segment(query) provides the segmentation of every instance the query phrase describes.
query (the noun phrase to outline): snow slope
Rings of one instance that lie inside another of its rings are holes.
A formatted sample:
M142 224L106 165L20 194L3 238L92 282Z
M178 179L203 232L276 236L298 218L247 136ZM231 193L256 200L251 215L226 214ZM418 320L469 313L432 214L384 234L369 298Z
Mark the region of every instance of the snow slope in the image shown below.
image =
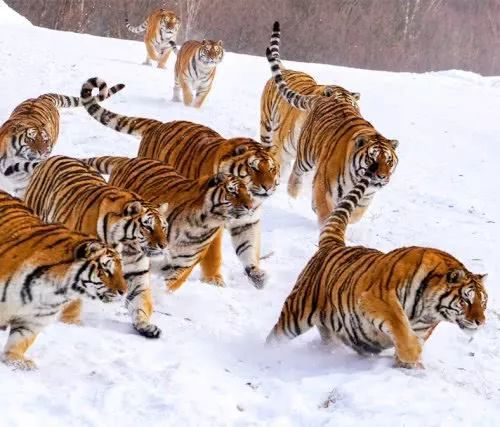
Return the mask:
M487 326L471 341L453 325L440 325L424 349L425 372L392 369L392 351L367 360L342 347L323 349L314 331L280 348L271 350L262 344L298 274L316 248L318 231L310 205L310 189L296 201L288 199L284 184L266 206L263 223L263 253L275 251L262 265L271 275L267 288L258 292L246 281L229 241L225 241L224 272L228 287L222 290L200 283L197 271L176 294L166 295L160 279L155 277L156 322L164 330L161 339L152 342L134 334L123 308L117 305L86 305L83 326L53 325L43 332L29 353L38 362L38 372L15 372L0 363L0 426L283 426L350 425L417 426L497 425L500 400L499 287L499 201L496 172L500 158L498 115L500 108L500 79L458 71L419 74L378 72L323 65L286 62L289 67L309 72L321 82L335 83L360 92L362 113L386 136L399 139L399 167L391 182L376 198L366 217L347 232L351 242L386 250L405 245L429 245L450 251L475 272L488 272L490 295ZM5 120L15 106L24 99L49 91L77 95L82 82L96 74L112 84L123 81L128 87L105 104L114 111L166 120L185 119L207 124L226 136L244 135L258 137L260 93L270 73L264 58L227 53L206 104L199 112L171 102L173 61L166 71L140 65L145 53L142 43L51 31L24 24L0 1L0 94L0 120ZM54 153L81 156L111 154L134 156L139 141L100 126L82 110L63 111L61 135Z

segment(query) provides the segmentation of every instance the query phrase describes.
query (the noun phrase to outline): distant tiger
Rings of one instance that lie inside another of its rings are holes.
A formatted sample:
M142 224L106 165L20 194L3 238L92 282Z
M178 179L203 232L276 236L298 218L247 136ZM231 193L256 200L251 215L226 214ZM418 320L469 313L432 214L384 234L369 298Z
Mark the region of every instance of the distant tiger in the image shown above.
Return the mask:
M281 96L275 83L274 78L270 78L265 85L261 98L261 119L260 128L261 142L267 146L273 145L277 148L279 157L282 162L295 159L297 152L297 145L301 130L308 113L293 107ZM359 110L357 102L360 97L359 93L351 92L339 86L333 85L318 85L311 76L303 72L282 69L282 75L289 88L303 95L314 95L332 97L335 101L352 103L353 107Z
M395 347L396 365L407 368L422 367L421 359L422 347L437 325L443 321L454 323L467 333L474 333L485 321L487 294L484 284L485 275L474 274L468 271L462 263L449 254L440 250L422 247L403 247L384 254L378 250L360 246L348 247L345 243L345 230L350 218L366 191L373 182L370 177L364 177L344 196L328 219L320 235L319 248L299 275L295 286L285 302L278 321L268 337L268 343L294 338L316 325L323 341L329 343L335 336L360 354L375 354L387 348Z
M347 96L345 100L341 98L318 95L302 95L289 88L282 74L279 56L279 25L276 21L273 28L272 41L273 45L266 52L275 82L282 97L295 108L308 113L303 125L298 141L297 154L288 183L288 193L295 198L300 190L304 173L315 170L313 185L313 208L316 212L319 223L323 224L340 199L352 188L363 173L371 168L377 172L374 178L375 183L370 188L351 217L352 222L359 220L366 210L377 190L387 184L396 167L398 160L395 150L398 144L398 140L390 140L384 137L367 121L362 117L354 100Z
M38 334L49 324L55 321L65 303L74 298L83 296L107 302L116 299L126 291L126 284L123 279L121 262L117 252L96 239L82 233L74 232L59 224L45 224L20 200L0 190L0 282L0 328L10 327L2 358L4 362L20 369L33 369L35 365L33 361L25 357L25 353L35 340Z
M134 27L129 24L128 19L125 20L127 29L132 32L137 34L145 32L144 40L147 51L147 55L143 64L147 65L151 65L151 60L158 61L158 68L165 68L169 56L171 52L177 53L176 39L178 31L180 27L180 20L174 12L160 8L151 13L145 21L141 25Z
M167 206L161 206L160 210L134 193L106 183L102 176L79 160L63 156L53 156L36 167L26 192L26 202L44 221L62 223L72 229L98 237L107 244L120 244L124 247L121 251L125 278L128 284L127 307L131 316L134 328L143 336L155 338L160 335L160 329L149 321L153 308L149 277L150 257L164 257L167 244L165 221L162 216ZM63 320L69 323L78 323L80 318L81 304L78 300L65 308Z
M211 254L208 250L213 241L222 238L222 227L232 219L236 219L252 215L253 211L253 201L243 181L233 175L221 174L195 179L184 178L174 169L160 161L147 158L128 158L106 156L82 160L102 173L110 175L109 183L135 192L154 204L168 204L167 218L168 224L169 258L159 262L160 274L166 281L167 290L173 291L179 288L185 281L196 264L200 263L202 271L202 280L219 286L224 284L220 269L221 261L210 258Z
M8 179L9 190L12 194L22 197L29 178L31 170L28 166L24 169L14 165L24 161L27 166L29 161L43 159L49 156L58 138L59 132L59 108L82 107L81 98L55 94L46 94L34 99L28 99L17 106L11 114L9 118L0 128L0 172ZM94 98L100 101L123 89L124 85L119 84L108 89L104 82L100 81L96 84L99 89L99 95Z
M264 286L266 278L265 272L259 268L260 248L260 227L261 205L275 190L279 182L280 164L275 160L273 147L267 148L249 138L234 138L226 139L213 130L200 124L184 121L176 121L164 123L151 119L123 116L104 109L89 96L96 83L95 79L89 79L82 87L81 95L89 114L102 124L123 133L141 137L138 156L153 158L164 162L175 169L180 174L193 180L220 172L234 175L244 180L253 196L255 212L252 216L233 220L226 226L230 232L234 249L244 268L245 272L255 287L260 288ZM221 239L215 239L209 251L208 257L218 264L222 258Z
M184 43L181 48L177 56L175 67L175 79L173 93L173 101L180 102L181 100L180 93L182 88L183 101L186 106L192 106L199 108L204 102L211 88L215 74L217 65L223 60L224 52L222 41L204 40L201 42L192 40Z

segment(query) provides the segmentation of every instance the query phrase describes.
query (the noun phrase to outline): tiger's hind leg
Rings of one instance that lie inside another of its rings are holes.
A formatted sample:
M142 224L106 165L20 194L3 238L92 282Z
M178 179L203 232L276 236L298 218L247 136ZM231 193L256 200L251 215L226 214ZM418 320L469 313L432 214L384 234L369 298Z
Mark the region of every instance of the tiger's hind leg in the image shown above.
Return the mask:
M153 302L152 291L150 285L150 271L149 273L150 262L149 258L144 257L136 263L129 260L124 260L123 264L124 272L124 276L127 282L128 290L125 302L126 307L131 317L133 327L139 334L147 338L159 338L161 334L161 329L157 326L151 323L150 320L153 310Z
M292 170L289 177L287 190L289 195L293 198L297 198L302 188L303 180L303 176L304 172L302 172L298 166L297 158L293 165Z
M145 42L147 53L145 61L144 60L143 65L146 65L151 66L152 64L152 60L157 61L158 61L158 56L156 50L156 49L152 43L146 42Z
M177 74L175 77L173 90L173 94L172 101L175 102L181 102L182 100L180 95L181 89L178 78Z
M183 76L179 76L179 83L182 90L183 96L183 101L185 106L191 106L193 102L193 97L191 89L188 83L184 77Z
M77 299L72 301L65 305L63 309L61 314L60 319L63 323L70 324L81 324L82 299Z
M220 228L217 232L213 240L203 255L200 260L200 265L202 272L202 281L206 283L222 287L226 286L221 272L222 258L222 246L223 228Z
M318 170L315 175L313 182L313 203L313 208L317 216L319 225L322 226L326 221L334 208L330 187L325 174L323 170Z
M259 266L260 254L260 208L258 208L250 218L231 221L228 226L231 236L233 247L240 261L243 265L247 276L255 288L262 289L265 285L267 278L265 271L261 270Z
M390 337L394 344L395 348L395 364L397 367L412 368L424 368L421 362L422 344L420 338L417 337L411 328L410 323L399 301L395 295L389 294L384 301L377 296L370 292L364 292L359 299L359 304L364 316L376 325L379 329Z
M17 321L11 322L8 340L5 346L2 359L4 363L18 369L29 370L35 369L36 367L35 363L31 360L25 357L25 353L35 340L38 334L43 328L43 324L32 322L26 319L15 319ZM45 322L49 323L55 316L49 318L45 318Z

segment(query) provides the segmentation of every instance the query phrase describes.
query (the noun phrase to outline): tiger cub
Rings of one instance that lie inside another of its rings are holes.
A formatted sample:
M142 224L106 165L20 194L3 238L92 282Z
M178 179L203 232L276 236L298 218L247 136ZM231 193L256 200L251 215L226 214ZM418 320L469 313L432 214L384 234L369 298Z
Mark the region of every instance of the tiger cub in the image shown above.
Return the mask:
M262 203L272 195L279 184L280 165L274 157L275 151L274 147L268 148L249 138L235 138L227 139L208 127L187 121L176 121L164 123L151 119L123 116L104 109L89 96L99 79L89 79L83 86L81 94L85 107L91 116L102 124L123 133L141 137L138 156L160 160L172 167L180 174L193 180L220 172L234 175L244 180L253 196L255 213L251 216L232 220L225 225L229 230L235 251L244 268L245 273L255 287L259 289L265 287L266 273L259 267L260 255L260 220ZM222 258L222 239L215 239L209 250L209 258L215 262L214 270L218 269Z
M105 302L114 300L125 293L127 287L123 278L121 262L117 252L95 239L81 233L74 232L59 224L45 224L21 201L0 190L0 286L0 328L10 327L7 341L2 357L4 362L17 368L30 369L36 367L33 361L25 357L25 353L43 328L55 321L64 304L76 297L84 296L93 299L97 298Z
M211 88L215 74L217 65L223 60L224 52L222 41L204 40L201 42L193 40L184 43L178 53L175 68L175 77L172 101L181 102L180 93L182 88L182 92L184 105L200 108L208 94Z
M396 150L399 141L386 138L379 132L360 113L356 103L346 95L345 99L320 95L303 95L291 89L283 76L279 54L279 23L275 22L270 47L267 48L266 54L277 89L284 100L294 108L307 113L297 144L297 153L288 182L288 194L294 198L299 194L305 173L314 170L312 205L321 226L343 195L349 192L367 169L374 168L377 172L374 178L378 181L371 187L351 217L352 222L358 221L365 212L377 191L388 183L398 164Z
M172 168L159 161L145 158L130 158L106 156L82 160L102 173L110 175L109 183L135 192L154 204L168 204L167 218L168 224L169 258L160 264L161 274L165 279L168 291L173 291L179 288L185 281L196 264L200 263L202 271L202 279L216 285L224 285L220 270L220 260L215 263L208 252L211 242L222 237L221 231L223 226L232 219L251 215L253 211L253 201L243 181L235 176L221 173L210 177L203 177L195 180L182 177Z
M149 280L150 257L163 257L167 246L166 225L163 214L167 206L162 206L158 209L132 192L107 184L103 177L94 170L78 160L63 156L53 156L43 162L36 167L26 192L26 202L44 221L62 223L72 229L98 237L107 244L122 244L121 254L123 263L124 276L128 284L126 303L134 327L138 333L149 338L157 338L161 333L160 329L149 321L152 311L152 298ZM78 323L81 309L81 302L77 300L67 306L63 314L63 320L69 323Z
M132 32L137 34L145 32L144 40L147 51L146 59L143 64L146 65L151 65L151 60L158 61L158 68L165 68L166 63L171 52L177 53L176 39L178 31L180 27L180 20L174 12L161 8L152 12L148 17L141 25L134 27L129 24L128 19L125 20L127 29Z
M20 161L28 165L28 161L39 160L48 157L57 141L59 133L59 108L82 107L81 98L55 94L46 94L33 99L28 99L17 106L11 114L9 118L0 128L0 172L6 178L8 187L4 189L19 197L22 197L30 176L28 169L15 167ZM108 90L107 84L101 81L96 83L100 94L92 99L101 101L125 88L123 84L115 85Z
M350 218L366 191L374 182L372 177L365 176L343 198L329 217L320 235L319 248L298 277L295 287L285 301L279 320L267 338L268 343L293 338L316 326L324 343L336 337L361 354L373 354L394 346L396 366L409 368L422 367L421 359L422 347L440 321L455 323L466 333L474 333L485 321L487 294L484 284L485 275L470 273L460 261L444 251L422 247L404 247L385 253L361 246L349 247L345 245L345 230Z

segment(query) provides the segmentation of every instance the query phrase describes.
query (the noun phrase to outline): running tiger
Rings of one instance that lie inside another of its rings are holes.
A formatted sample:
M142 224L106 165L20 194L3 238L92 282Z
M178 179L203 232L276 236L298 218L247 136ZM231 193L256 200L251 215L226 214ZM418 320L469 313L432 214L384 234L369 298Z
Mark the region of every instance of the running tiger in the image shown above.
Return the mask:
M238 138L226 139L213 130L202 125L184 121L176 121L164 123L151 119L122 116L104 109L89 96L99 79L90 79L83 85L81 94L85 107L91 116L101 123L120 132L133 135L141 138L138 155L163 161L185 177L195 179L220 172L234 175L244 180L253 195L255 212L251 217L231 220L226 226L230 232L234 249L253 285L259 289L264 286L266 277L265 272L259 268L260 246L260 225L261 205L275 190L279 182L280 165L274 158L275 149L265 147L250 138ZM222 260L221 239L216 239L212 244L210 259Z
M152 298L149 280L150 257L163 256L167 245L165 221L162 216L167 207L162 205L159 210L132 192L107 184L103 177L79 160L63 156L53 156L36 167L26 192L26 202L44 221L62 223L72 229L98 237L107 244L120 244L124 247L121 252L123 263L124 276L128 284L127 307L132 319L132 324L138 333L149 338L157 338L161 333L160 329L149 321L152 311ZM63 320L68 323L79 323L81 302L77 300L68 305L63 314Z
M485 275L472 274L461 263L448 253L435 249L420 247L408 247L396 249L386 254L377 250L360 246L348 247L345 243L345 230L351 216L370 185L379 181L365 177L341 200L329 218L320 235L319 248L298 277L295 287L285 301L279 320L267 338L268 343L293 338L316 326L323 341L327 344L333 337L337 337L360 354L374 354L394 346L396 366L409 368L422 367L421 359L422 347L440 321L445 321L457 324L465 332L473 333L484 323L487 295L484 285Z
M35 340L37 336L46 326L55 321L64 304L76 297L98 298L105 302L117 299L124 294L127 288L122 276L122 268L118 253L94 238L68 229L60 224L46 224L18 199L0 190L0 263L2 267L0 275L0 328L10 327L2 358L5 363L21 369L32 369L36 367L33 361L25 357L25 353Z
M388 183L397 165L398 160L395 150L399 141L386 139L367 121L362 117L352 99L343 100L338 98L319 95L302 95L289 88L282 74L279 55L279 25L276 21L273 28L272 49L268 47L266 53L273 77L281 96L292 106L307 113L297 144L297 154L288 183L288 193L295 198L300 190L304 173L315 169L313 184L313 208L317 215L319 223L323 224L344 194L350 191L357 181L368 168L374 167L377 171L372 185L351 217L351 222L357 222L367 209L376 191Z
M49 156L58 138L59 132L59 108L82 107L81 98L56 94L46 94L33 99L28 99L17 106L11 114L9 118L0 128L0 171L8 181L10 193L22 198L31 173L29 166L25 169L15 165L21 162L27 165L27 161L40 160ZM99 94L93 99L101 101L123 89L124 85L120 84L113 86L109 90L105 82L98 82Z
M104 156L82 160L101 173L110 175L109 183L136 192L151 203L160 204L168 203L167 219L168 223L169 259L162 261L159 266L162 276L166 281L167 290L174 291L183 284L194 267L199 263L202 271L202 281L220 286L224 284L221 272L221 258L214 258L214 254L209 249L212 242L222 238L222 229L231 219L244 217L253 214L253 201L243 181L233 175L218 174L210 177L203 177L195 180L182 177L172 168L160 161L146 158L133 158Z
M144 41L146 46L147 52L146 58L143 65L151 65L151 60L158 61L158 68L165 68L169 56L172 51L177 54L176 38L180 25L180 20L174 12L160 8L151 13L145 21L141 25L134 27L129 24L128 19L125 19L126 26L129 31L137 34L145 32Z
M201 42L193 40L184 43L181 48L177 56L175 67L175 77L172 101L181 102L180 91L182 90L184 105L199 108L204 102L211 88L215 74L217 65L223 60L224 52L222 41L204 40Z

